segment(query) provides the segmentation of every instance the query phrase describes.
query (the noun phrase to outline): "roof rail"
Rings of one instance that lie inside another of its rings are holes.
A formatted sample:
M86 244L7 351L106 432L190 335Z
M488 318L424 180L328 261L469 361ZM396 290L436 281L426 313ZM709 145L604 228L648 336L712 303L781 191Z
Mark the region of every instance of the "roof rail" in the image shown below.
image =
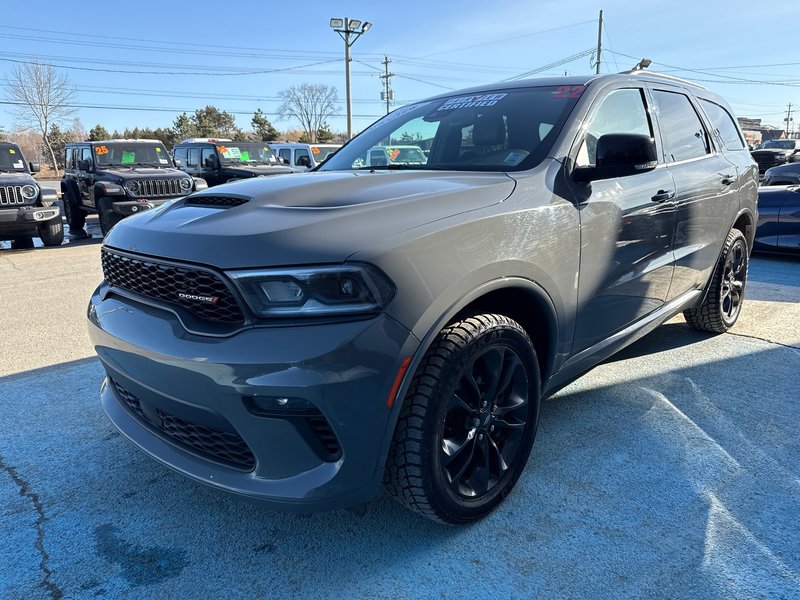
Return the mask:
M178 143L192 143L213 142L230 142L234 140L225 138L187 138Z
M652 76L663 79L696 87L703 89L709 89L706 87L693 81L657 72L644 69L632 69L630 70L620 72L620 74L644 76Z

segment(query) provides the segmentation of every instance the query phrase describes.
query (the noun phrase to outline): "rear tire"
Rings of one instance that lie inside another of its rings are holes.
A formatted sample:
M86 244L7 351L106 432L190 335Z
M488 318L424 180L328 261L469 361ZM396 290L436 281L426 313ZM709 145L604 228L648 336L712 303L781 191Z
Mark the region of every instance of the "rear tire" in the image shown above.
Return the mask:
M75 195L75 186L67 185L62 194L62 203L65 218L70 228L71 233L84 230L87 212L78 206L78 199Z
M739 316L744 298L749 262L749 256L747 242L743 232L733 228L727 236L723 249L715 269L709 289L703 303L696 307L685 310L683 314L688 324L695 329L716 333L724 333L734 325Z
M540 376L535 351L529 337L519 324L504 315L483 314L463 319L444 328L425 355L413 377L400 414L387 465L386 478L390 491L405 506L431 519L446 523L463 524L482 518L499 505L515 485L527 461L536 433L540 400Z
M52 247L62 245L64 238L64 231L60 215L57 218L42 224L38 226L38 233L42 242L45 247Z

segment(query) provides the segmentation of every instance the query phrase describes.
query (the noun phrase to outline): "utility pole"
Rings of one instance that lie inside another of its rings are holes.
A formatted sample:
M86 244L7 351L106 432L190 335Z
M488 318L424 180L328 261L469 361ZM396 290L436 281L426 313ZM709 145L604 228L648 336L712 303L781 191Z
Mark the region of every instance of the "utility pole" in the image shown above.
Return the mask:
M344 19L338 18L332 18L329 25L344 39L345 49L346 96L347 110L347 136L348 140L352 138L352 105L351 96L350 65L351 59L350 52L350 48L357 39L371 28L372 24L369 22L363 22L359 20L352 20L346 17Z
M383 64L385 68L385 74L378 76L384 80L384 90L381 95L386 103L386 113L390 113L390 102L393 101L393 92L390 85L390 80L394 73L388 71L388 64L391 62L386 55Z
M599 10L599 14L598 37L597 43L596 58L596 74L600 73L602 42L603 13L603 10Z
M792 111L792 103L788 103L787 116L785 119L786 125L786 135L787 139L791 139L791 124L793 120L791 117Z

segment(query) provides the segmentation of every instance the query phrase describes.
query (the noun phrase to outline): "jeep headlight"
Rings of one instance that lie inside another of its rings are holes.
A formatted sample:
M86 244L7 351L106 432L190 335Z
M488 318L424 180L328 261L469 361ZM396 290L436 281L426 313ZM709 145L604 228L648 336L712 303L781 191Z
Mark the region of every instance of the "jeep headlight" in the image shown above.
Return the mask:
M260 317L303 317L366 314L379 312L390 302L395 292L395 286L382 272L372 265L349 265L308 267L293 269L274 269L228 272L244 296L251 310Z
M181 179L180 181L180 185L183 191L190 191L192 187L192 180L187 178L188 179Z
M138 193L139 189L139 183L136 181L132 181L130 180L125 182L124 186L126 190L134 195Z
M30 184L22 185L21 192L24 199L29 200L35 199L38 195L38 188L34 185Z

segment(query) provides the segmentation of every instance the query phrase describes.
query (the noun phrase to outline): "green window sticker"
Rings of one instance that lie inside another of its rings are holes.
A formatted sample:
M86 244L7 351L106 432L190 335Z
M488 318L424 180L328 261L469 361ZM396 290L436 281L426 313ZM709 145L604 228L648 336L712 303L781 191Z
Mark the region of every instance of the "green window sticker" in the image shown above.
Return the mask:
M130 164L135 162L135 151L123 151L121 159L121 164Z
M241 151L240 156L242 161L249 161L250 159L249 155L249 151Z

